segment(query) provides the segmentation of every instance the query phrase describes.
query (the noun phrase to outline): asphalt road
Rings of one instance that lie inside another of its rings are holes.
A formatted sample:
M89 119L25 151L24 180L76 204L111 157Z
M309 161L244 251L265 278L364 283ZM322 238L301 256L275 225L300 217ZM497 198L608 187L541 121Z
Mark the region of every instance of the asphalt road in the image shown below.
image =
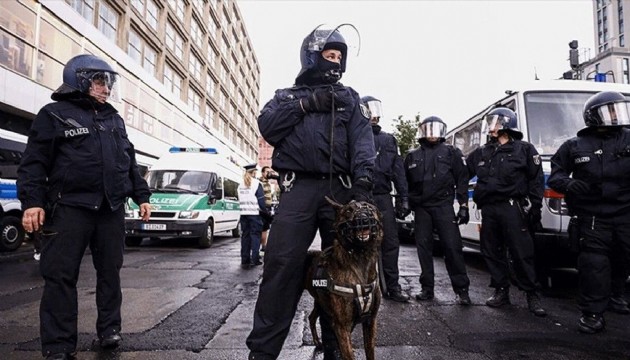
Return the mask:
M96 344L94 291L95 275L89 253L84 257L79 285L78 359L195 359L230 360L247 358L245 339L250 329L262 267L246 270L240 268L238 239L219 235L210 249L198 250L192 241L145 241L141 247L127 249L122 274L123 296L123 345L113 352L102 351ZM436 300L426 303L413 300L405 304L384 300L378 315L377 359L390 359L630 359L630 316L606 313L607 329L603 334L585 335L578 333L576 326L579 313L575 301L577 278L575 271L555 271L553 279L554 288L543 291L543 304L550 315L545 318L536 318L527 311L524 294L512 287L512 306L492 310L483 304L492 291L482 258L478 253L465 252L471 283L472 307L457 306L442 259L436 257ZM26 244L15 253L0 253L0 359L40 359L38 309L43 283L39 274L37 262L32 259L30 244ZM313 304L309 294L304 294L280 360L322 359L322 355L314 349L307 318ZM414 295L420 291L418 280L420 271L415 248L405 243L401 248L400 262L401 284L407 293ZM355 329L353 339L357 358L364 358L361 330Z

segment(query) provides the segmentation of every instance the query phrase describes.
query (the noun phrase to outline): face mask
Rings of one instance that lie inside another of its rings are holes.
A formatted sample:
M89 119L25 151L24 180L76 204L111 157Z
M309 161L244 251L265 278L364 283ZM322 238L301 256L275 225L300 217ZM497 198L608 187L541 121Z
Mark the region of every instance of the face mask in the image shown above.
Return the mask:
M326 60L322 58L319 62L317 68L324 83L332 84L337 82L341 79L342 75L341 70L341 64L337 63Z

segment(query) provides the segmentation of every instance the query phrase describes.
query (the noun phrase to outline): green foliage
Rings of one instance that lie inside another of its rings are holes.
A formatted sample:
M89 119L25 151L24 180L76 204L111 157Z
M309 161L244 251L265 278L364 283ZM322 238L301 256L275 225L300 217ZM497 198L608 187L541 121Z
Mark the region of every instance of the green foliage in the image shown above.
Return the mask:
M395 130L393 134L396 139L397 140L401 155L404 157L408 151L416 147L417 145L417 131L419 126L420 120L420 116L421 115L417 114L414 119L403 119L402 114L396 119L392 119L395 124Z

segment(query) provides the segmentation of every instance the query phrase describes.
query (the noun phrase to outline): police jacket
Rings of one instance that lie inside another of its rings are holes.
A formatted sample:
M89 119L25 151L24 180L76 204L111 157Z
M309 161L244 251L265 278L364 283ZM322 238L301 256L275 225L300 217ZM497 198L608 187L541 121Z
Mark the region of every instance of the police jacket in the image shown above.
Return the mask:
M277 90L273 99L266 104L258 118L259 129L264 139L273 147L272 167L280 171L289 171L317 174L328 174L330 170L329 162L332 147L332 174L351 174L353 181L364 176L372 181L375 153L373 136L367 113L360 109L360 97L353 89L337 83L333 85L309 86L303 85L290 88ZM298 99L309 96L316 88L325 87L333 87L336 95L334 112L320 112L304 113ZM334 117L334 132L331 140L331 126Z
M28 143L18 170L18 195L24 209L35 207L50 207L56 203L96 210L103 206L107 206L114 210L120 207L129 195L138 204L147 203L151 194L147 184L140 174L136 161L134 148L128 139L124 122L115 109L109 104L98 104L84 97L80 97L47 104L41 109L33 123L29 134Z
M510 139L506 144L490 143L478 148L469 155L466 161L471 178L477 175L477 182L474 189L473 199L480 209L487 204L511 200L518 201L528 198L532 206L539 209L542 207L542 199L544 191L544 177L541 164L540 156L532 144L519 140Z
M422 138L418 147L410 151L406 156L404 162L406 177L409 187L409 195L411 207L422 206L431 206L452 205L455 197L460 204L467 204L468 198L468 173L463 155L459 149L441 142L432 144Z
M376 155L373 179L373 192L375 195L384 194L389 194L392 189L392 182L393 180L396 193L401 197L408 197L408 188L404 170L402 157L398 154L398 148L396 140L394 136L385 132L381 131L381 127L377 125L372 125Z
M571 215L608 217L626 214L630 211L630 129L617 129L606 134L597 134L595 129L585 129L578 132L578 136L568 140L560 147L551 159L551 174L548 180L548 185L553 189L566 195L565 200ZM567 187L573 178L584 181L590 185L589 193L579 195L567 192Z

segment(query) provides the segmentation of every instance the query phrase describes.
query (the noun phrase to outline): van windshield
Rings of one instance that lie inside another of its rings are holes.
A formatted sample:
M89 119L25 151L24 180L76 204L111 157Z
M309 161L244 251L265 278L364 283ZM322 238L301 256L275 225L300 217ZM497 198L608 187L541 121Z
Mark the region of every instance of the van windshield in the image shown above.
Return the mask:
M593 92L527 92L524 95L528 135L529 142L533 144L541 155L553 155L562 144L567 140L575 136L578 130L584 127L583 115L582 114L584 104L588 98L594 94Z
M216 186L217 174L211 172L176 170L149 170L148 180L149 186L154 189L161 190L167 190L203 193L207 193Z

